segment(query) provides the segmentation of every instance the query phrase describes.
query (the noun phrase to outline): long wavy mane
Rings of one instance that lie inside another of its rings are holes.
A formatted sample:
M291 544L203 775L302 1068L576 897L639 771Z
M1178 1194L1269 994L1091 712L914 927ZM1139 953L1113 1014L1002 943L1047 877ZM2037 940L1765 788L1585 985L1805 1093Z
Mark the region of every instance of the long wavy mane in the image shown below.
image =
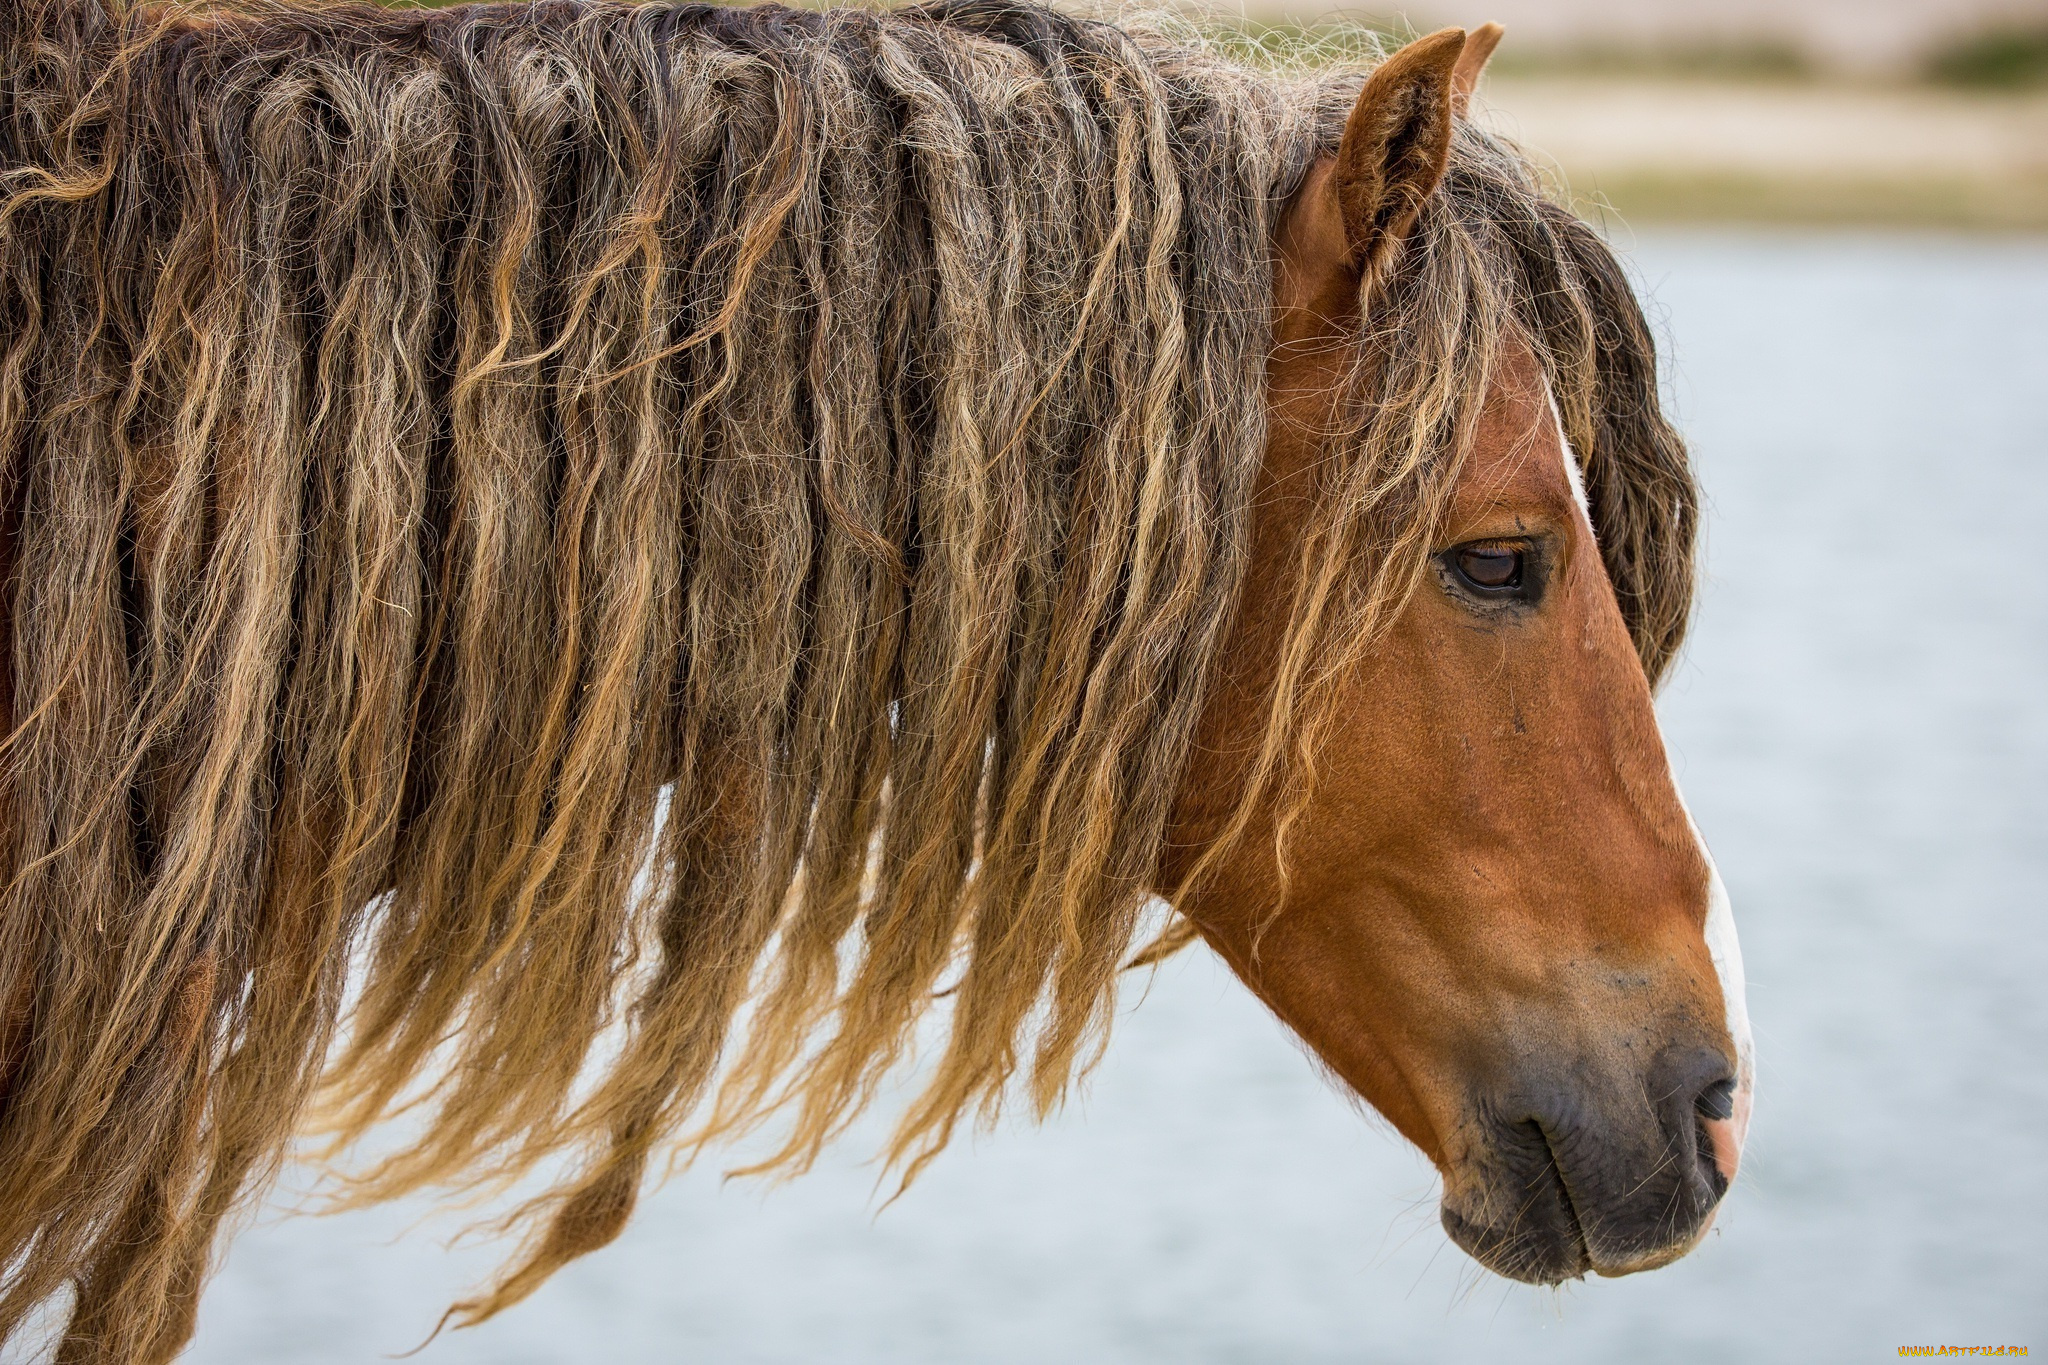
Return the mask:
M11 653L0 953L0 1342L68 1292L65 1360L164 1359L185 1341L218 1232L315 1120L344 1148L398 1108L419 1106L413 1140L354 1179L357 1199L567 1169L526 1212L533 1235L519 1266L466 1313L487 1316L618 1233L663 1141L783 1117L778 1165L800 1169L865 1106L937 999L947 1027L891 1151L911 1169L1021 1085L1042 1113L1099 1045L1154 876L1175 787L1246 566L1248 514L1263 449L1271 223L1317 154L1333 148L1361 73L1279 77L1203 47L1003 0L880 13L558 1L440 11L15 0L0 19L0 409ZM1251 803L1299 793L1331 679L1414 583L1503 332L1535 339L1586 467L1603 551L1652 678L1675 652L1691 601L1694 495L1682 448L1657 411L1655 359L1629 288L1599 238L1546 198L1515 153L1469 127L1405 257L1371 297L1347 436L1309 542Z

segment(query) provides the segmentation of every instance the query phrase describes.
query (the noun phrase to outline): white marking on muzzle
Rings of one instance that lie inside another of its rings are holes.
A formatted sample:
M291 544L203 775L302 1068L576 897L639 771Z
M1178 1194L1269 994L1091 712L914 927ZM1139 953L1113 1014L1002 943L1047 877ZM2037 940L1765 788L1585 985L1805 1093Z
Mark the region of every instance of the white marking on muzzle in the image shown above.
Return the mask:
M1736 1051L1737 1083L1730 1131L1733 1153L1720 1153L1721 1135L1710 1124L1723 1174L1731 1179L1746 1137L1753 1102L1755 1065L1753 1040L1746 1007L1746 986L1743 961L1730 898L1703 840L1699 847L1709 866L1709 904L1703 935L1723 993L1726 1026Z
M1754 1096L1754 1046L1747 1012L1744 968L1731 901L1708 847L1686 805L1674 771L1669 776L1700 854L1709 869L1708 904L1703 936L1723 994L1725 1024L1736 1053L1737 1078L1731 1119L1706 1122L1723 1176L1733 1180L1746 1137ZM1545 390L1557 432L1565 471L1575 502L1598 539L1579 462L1567 436L1558 404L1546 378Z

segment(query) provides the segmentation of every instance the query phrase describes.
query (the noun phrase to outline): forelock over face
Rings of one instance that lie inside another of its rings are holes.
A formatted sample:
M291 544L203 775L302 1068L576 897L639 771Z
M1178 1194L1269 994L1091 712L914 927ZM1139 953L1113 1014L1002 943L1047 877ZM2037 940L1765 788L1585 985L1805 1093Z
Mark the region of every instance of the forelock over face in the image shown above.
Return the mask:
M1492 235L1506 278L1512 279L1512 310L1540 356L1620 609L1653 687L1665 676L1685 637L1695 597L1699 494L1684 440L1663 413L1655 342L1625 268L1597 233L1563 209L1537 198L1524 215L1501 222Z

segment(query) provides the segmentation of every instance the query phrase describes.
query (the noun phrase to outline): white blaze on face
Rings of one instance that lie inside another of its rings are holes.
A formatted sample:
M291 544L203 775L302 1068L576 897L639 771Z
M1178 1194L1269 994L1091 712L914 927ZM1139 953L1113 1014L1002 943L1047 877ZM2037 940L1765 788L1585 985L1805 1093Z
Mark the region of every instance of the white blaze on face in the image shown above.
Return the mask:
M1686 808L1686 820L1709 872L1708 904L1703 936L1723 995L1725 1025L1736 1053L1737 1081L1731 1120L1707 1123L1723 1176L1732 1180L1744 1145L1752 1107L1754 1084L1754 1046L1747 1012L1744 968L1730 898L1703 838ZM1570 489L1590 532L1593 528L1591 510L1579 463L1567 437L1555 396L1545 381L1547 394ZM1684 804L1674 772L1670 780L1683 810Z
M1594 531L1589 500L1579 462L1566 434L1556 397L1545 379L1546 395L1557 433L1567 479L1575 502L1586 521L1589 531Z
M1737 1085L1732 1119L1733 1155L1738 1157L1746 1136L1752 1106L1754 1083L1754 1048L1746 1006L1746 987L1743 962L1730 897L1702 839L1699 846L1709 868L1709 903L1704 933L1711 960L1718 976L1724 1000L1725 1023L1736 1051Z

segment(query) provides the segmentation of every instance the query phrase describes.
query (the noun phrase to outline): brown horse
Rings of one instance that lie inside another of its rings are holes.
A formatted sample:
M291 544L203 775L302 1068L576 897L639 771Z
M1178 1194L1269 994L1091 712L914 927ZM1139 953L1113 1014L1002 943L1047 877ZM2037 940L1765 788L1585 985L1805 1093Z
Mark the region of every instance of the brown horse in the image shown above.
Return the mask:
M1614 258L1502 146L1460 117L1499 30L1432 34L1359 75L1271 76L1185 43L990 0L890 13L564 3L423 13L36 0L0 17L0 447L6 462L6 884L0 926L0 1342L69 1291L62 1360L166 1360L186 1341L219 1228L313 1121L345 1144L400 1107L426 1106L423 1135L353 1185L357 1199L512 1177L565 1153L582 1164L534 1207L526 1258L468 1317L500 1310L624 1226L652 1153L715 1093L699 1141L788 1113L780 1165L801 1167L864 1106L934 999L950 1012L946 1049L891 1148L913 1174L970 1114L992 1118L1019 1074L1042 1113L1101 1035L1146 902L1163 895L1184 918L1139 963L1198 935L1443 1173L1445 1227L1486 1266L1537 1283L1660 1266L1697 1242L1737 1169L1753 1072L1728 901L1671 781L1651 705L1690 609L1696 497L1682 446L1657 409L1654 351Z

